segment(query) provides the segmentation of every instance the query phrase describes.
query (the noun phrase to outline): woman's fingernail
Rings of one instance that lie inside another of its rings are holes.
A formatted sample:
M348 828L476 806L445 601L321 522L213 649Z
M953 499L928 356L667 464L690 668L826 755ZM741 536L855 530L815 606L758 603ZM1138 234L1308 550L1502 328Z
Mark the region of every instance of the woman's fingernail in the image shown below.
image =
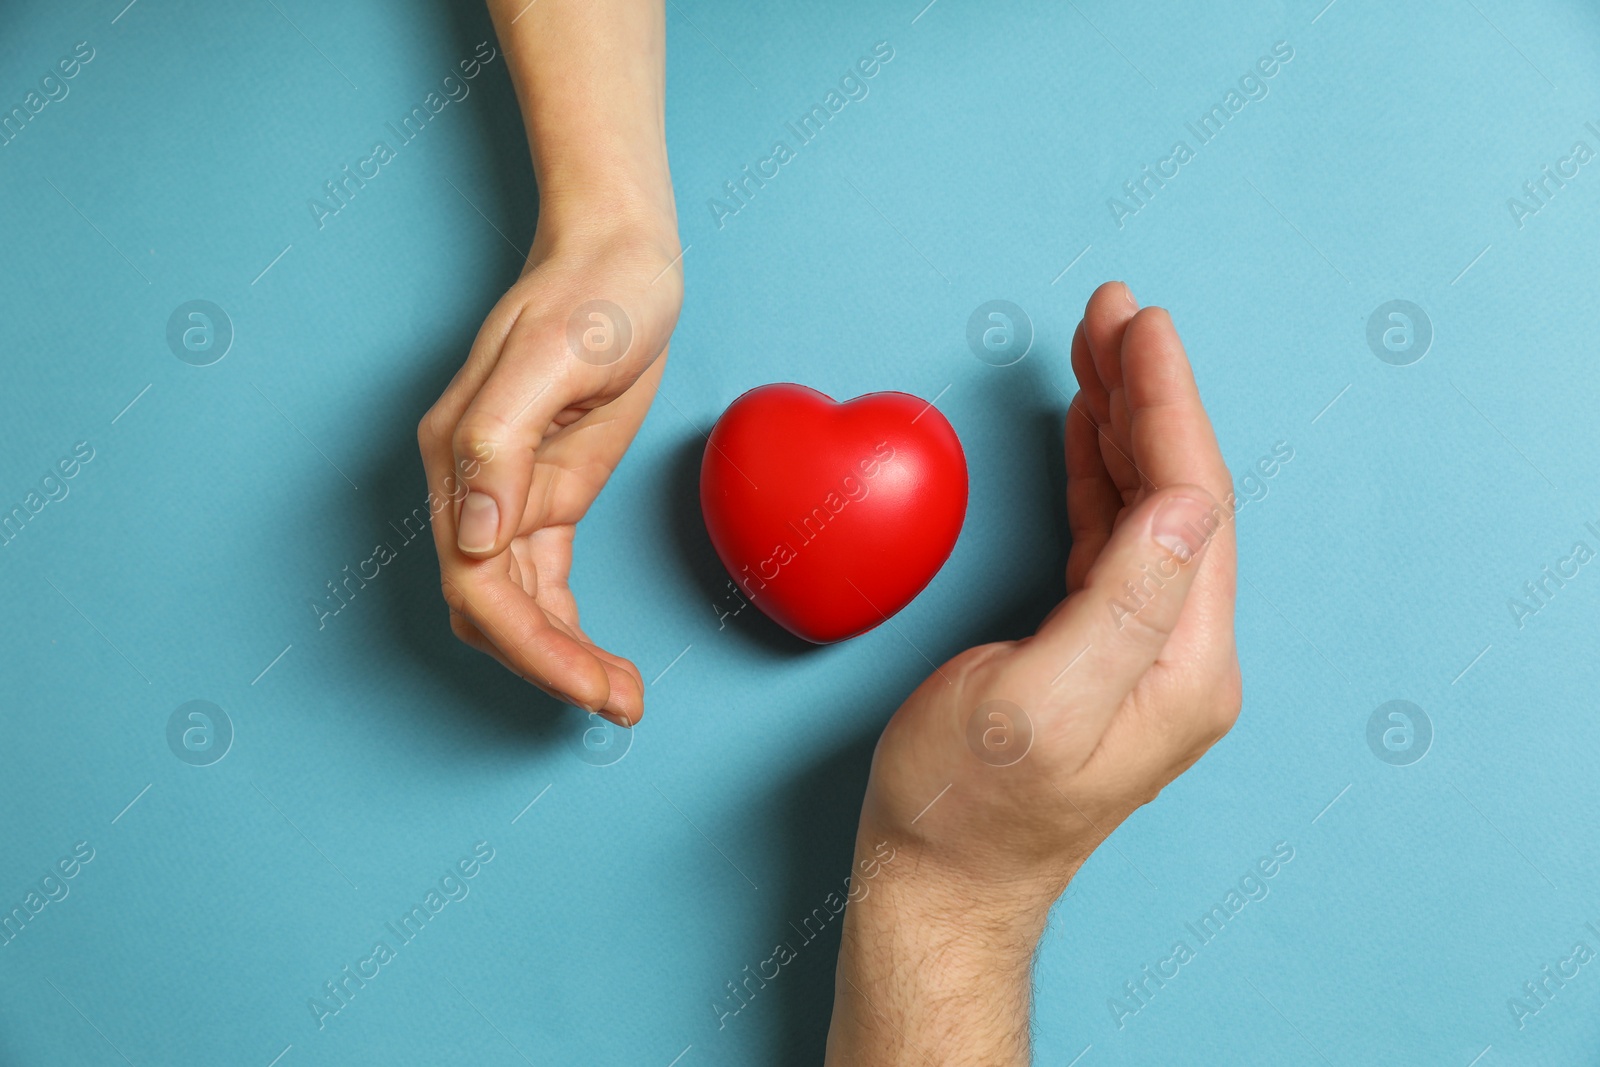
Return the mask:
M1125 282L1118 282L1121 286L1125 299L1130 306L1137 308L1138 304L1129 287Z
M497 503L491 495L476 491L470 491L462 503L458 528L458 548L465 552L485 552L493 548L498 531L499 511Z
M1185 495L1172 497L1161 505L1152 521L1151 537L1176 557L1185 564L1210 541L1221 525L1221 514L1212 502Z
M627 719L617 713L599 709L596 713L620 728L632 729Z

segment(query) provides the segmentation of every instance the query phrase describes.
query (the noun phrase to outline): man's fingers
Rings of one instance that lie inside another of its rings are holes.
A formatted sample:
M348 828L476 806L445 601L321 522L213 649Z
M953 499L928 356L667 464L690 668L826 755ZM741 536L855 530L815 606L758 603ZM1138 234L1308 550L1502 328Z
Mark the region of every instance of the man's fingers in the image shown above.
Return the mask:
M1083 320L1084 334L1092 364L1105 392L1113 393L1123 385L1121 358L1124 331L1139 307L1125 282L1114 281L1104 283L1097 288L1086 305Z
M1071 365L1079 385L1078 394L1087 405L1087 413L1096 425L1109 419L1109 399L1108 392L1100 378L1089 349L1084 321L1080 320L1071 343Z
M1130 411L1129 441L1142 473L1155 485L1197 484L1231 507L1232 480L1200 397L1191 366L1169 315L1161 308L1147 308L1134 315L1123 336L1124 391ZM1193 661L1215 663L1232 656L1235 551L1232 521L1219 533L1193 595L1181 639Z
M1207 547L1228 519L1224 509L1206 490L1197 486L1178 486L1156 491L1134 508L1117 527L1087 575L1083 589L1069 597L1018 650L1031 677L1046 688L1039 705L1065 712L1059 728L1077 734L1075 748L1087 756L1124 700L1159 657L1177 623Z
M1082 585L1089 569L1111 535L1116 517L1122 506L1122 496L1105 468L1099 445L1099 429L1088 409L1092 403L1081 389L1069 406L1064 429L1067 483L1067 507L1071 544L1066 576L1068 593L1076 592Z
M1122 337L1122 373L1129 420L1128 435L1140 472L1155 486L1190 484L1202 486L1220 500L1232 485L1181 341L1168 313L1160 307L1142 308L1128 323Z

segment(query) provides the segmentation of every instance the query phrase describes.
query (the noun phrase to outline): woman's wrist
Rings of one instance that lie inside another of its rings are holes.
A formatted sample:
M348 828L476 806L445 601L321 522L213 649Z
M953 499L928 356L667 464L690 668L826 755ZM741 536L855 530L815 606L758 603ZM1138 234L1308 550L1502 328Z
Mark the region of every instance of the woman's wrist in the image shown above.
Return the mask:
M539 211L533 259L537 261L566 250L580 251L619 241L637 246L641 252L671 261L679 255L680 245L669 177L658 179L666 188L630 177L615 175L586 184L569 182L552 187L542 182L539 187Z

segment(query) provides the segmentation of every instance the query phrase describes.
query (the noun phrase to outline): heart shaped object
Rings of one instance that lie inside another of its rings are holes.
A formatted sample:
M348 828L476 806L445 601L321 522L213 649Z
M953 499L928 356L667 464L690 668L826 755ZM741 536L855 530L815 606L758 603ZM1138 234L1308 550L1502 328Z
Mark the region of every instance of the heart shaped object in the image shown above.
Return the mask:
M933 578L954 548L964 519L968 495L967 465L955 430L932 404L905 393L880 391L839 404L821 392L795 384L771 384L748 391L728 406L709 436L701 467L701 506L711 541L742 596L795 635L817 644L843 640L873 628L906 606Z

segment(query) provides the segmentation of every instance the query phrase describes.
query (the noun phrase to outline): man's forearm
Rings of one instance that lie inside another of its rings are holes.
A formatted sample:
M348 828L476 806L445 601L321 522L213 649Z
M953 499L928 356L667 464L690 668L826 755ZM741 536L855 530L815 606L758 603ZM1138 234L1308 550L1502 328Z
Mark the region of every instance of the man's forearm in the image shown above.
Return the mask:
M519 100L532 153L541 202L541 230L547 218L566 218L569 214L599 221L646 219L676 223L664 132L665 54L665 15L662 0L587 0L583 5L547 0L491 0L488 4ZM595 220L596 204L603 204L606 210Z
M1032 959L1055 894L1044 888L994 890L945 884L908 854L847 909L836 976L835 1007L827 1045L827 1067L885 1067L915 1064L942 1067L1027 1067Z

